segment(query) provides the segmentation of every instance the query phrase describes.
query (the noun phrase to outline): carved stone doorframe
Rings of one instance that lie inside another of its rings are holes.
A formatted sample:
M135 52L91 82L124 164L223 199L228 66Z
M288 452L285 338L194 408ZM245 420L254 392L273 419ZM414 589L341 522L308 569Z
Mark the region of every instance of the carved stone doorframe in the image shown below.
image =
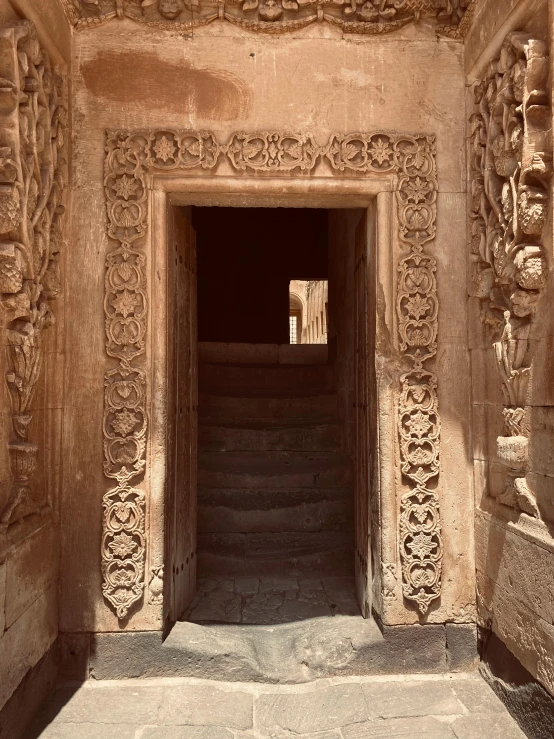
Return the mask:
M124 626L147 592L151 623L163 628L163 589L166 397L166 336L167 212L170 205L275 205L301 207L366 207L377 198L377 281L385 299L385 330L395 337L401 367L393 392L377 379L379 456L375 495L379 496L379 521L373 524L374 607L385 623L389 606L403 597L425 615L431 602L441 597L442 545L438 490L440 427L434 359L437 351L438 306L435 275L437 263L424 249L435 238L437 188L434 136L390 133L332 134L323 146L310 135L273 132L237 133L224 144L212 132L161 130L155 131L110 131L107 135L105 179L109 248L106 263L105 295L106 349L110 361L104 377L104 472L115 484L103 496L102 574L104 595ZM398 491L394 473L395 463L401 468L403 488Z

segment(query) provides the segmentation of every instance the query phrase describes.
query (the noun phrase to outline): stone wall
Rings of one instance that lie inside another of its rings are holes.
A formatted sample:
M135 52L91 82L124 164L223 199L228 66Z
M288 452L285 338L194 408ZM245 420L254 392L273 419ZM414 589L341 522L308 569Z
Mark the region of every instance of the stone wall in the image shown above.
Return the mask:
M554 692L554 595L552 573L554 569L554 520L552 435L554 431L554 365L551 360L554 342L552 251L551 33L546 2L525 1L500 3L486 0L478 4L476 21L466 40L466 68L470 85L467 106L470 142L469 157L469 332L473 394L473 447L476 506L476 560L479 621L486 630L492 629L523 664L550 692Z
M0 323L2 351L0 355L0 589L0 709L9 701L19 684L48 651L58 634L59 512L62 455L61 442L64 389L64 265L67 249L64 223L67 204L68 116L67 68L69 60L69 32L60 7L16 1L1 0L0 5L0 76L2 80L0 119ZM49 677L33 682L38 702L50 686L55 672L43 662L42 673Z
M73 123L73 203L66 311L80 319L67 325L68 364L64 426L65 457L62 513L64 573L60 622L63 632L161 629L161 608L146 597L133 608L131 617L121 622L102 596L101 549L102 499L112 484L104 475L102 439L105 370L112 366L105 354L104 307L105 258L108 248L104 182L104 151L107 129L210 130L224 143L236 132L267 131L309 133L321 147L333 132L395 131L436 135L438 176L437 239L429 248L436 260L440 312L437 362L443 438L439 488L442 519L442 593L422 620L438 623L449 621L471 622L474 618L474 579L468 409L467 335L464 287L458 275L465 269L464 242L465 183L464 153L459 145L464 136L463 56L461 42L437 38L432 26L411 24L389 36L348 36L331 24L314 25L288 34L255 34L229 23L214 23L195 29L191 35L115 17L103 23L82 24L73 37L72 103ZM401 495L407 488L398 465L398 440L390 438L397 457L386 462L391 468L386 485L393 510L388 585L384 609L388 624L420 623L418 609L403 599L397 530ZM400 376L408 367L396 346L396 318L386 328L391 337L381 361L381 381L394 411L398 403ZM140 487L159 512L163 458L154 456L150 437L147 442L147 469ZM163 545L160 519L149 518L148 558ZM387 298L380 298L382 312L393 316L396 267L388 273ZM398 226L396 212L391 206L387 215L392 233ZM157 313L151 309L148 337L155 336ZM247 176L224 168L214 178ZM147 382L149 403L160 387ZM147 338L145 366L149 370L152 354ZM286 181L310 178L307 174L293 172ZM398 259L403 247L397 244L392 259ZM148 275L151 284L158 285L156 274Z

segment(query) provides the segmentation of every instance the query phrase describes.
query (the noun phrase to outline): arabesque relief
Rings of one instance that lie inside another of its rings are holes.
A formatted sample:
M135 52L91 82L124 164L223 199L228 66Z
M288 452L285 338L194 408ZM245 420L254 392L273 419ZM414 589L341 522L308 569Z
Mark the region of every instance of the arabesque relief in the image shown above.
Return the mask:
M52 304L60 292L59 254L64 244L64 202L67 180L66 140L67 98L66 81L52 66L47 55L40 47L34 26L27 20L0 28L0 46L2 53L0 124L0 295L7 332L7 382L12 408L12 425L9 449L12 483L6 500L0 501L0 528L6 529L10 524L49 506L43 490L33 490L32 478L37 466L38 445L33 441L31 404L42 372L43 356L43 333L55 320Z
M104 496L102 551L103 593L121 620L128 617L134 604L143 599L145 583L147 499L141 485L146 466L147 418L145 352L148 316L146 246L149 213L147 192L150 177L168 172L184 174L192 170L206 170L213 174L224 161L239 175L282 176L292 175L371 176L394 175L398 210L399 240L404 250L398 266L397 305L399 344L406 368L400 379L401 393L398 408L398 426L402 474L411 487L401 497L399 559L402 567L403 595L424 614L441 593L442 549L439 497L436 487L439 473L440 433L436 375L431 367L437 351L438 307L435 276L436 262L424 249L436 237L436 203L437 191L435 142L433 136L380 133L332 134L325 145L319 145L311 135L269 131L233 134L226 143L221 143L213 132L163 130L155 131L108 131L105 166L105 187L110 248L107 256L105 290L106 350L113 363L105 374L104 437L104 471L116 484ZM151 603L161 603L163 572L158 562L149 577Z
M226 21L249 31L274 34L298 30L313 23L322 22L339 27L346 33L369 34L389 33L402 27L426 19L432 21L439 33L454 37L462 37L468 28L476 0L63 0L68 17L77 29L91 26L117 18L129 18L153 28L164 28L186 32L219 20Z
M481 318L491 333L504 399L504 435L497 438L497 456L507 470L505 490L497 501L535 517L540 517L535 495L528 482L529 435L525 409L532 362L529 338L549 269L544 246L544 236L550 205L550 182L552 173L551 110L549 91L549 60L546 43L531 38L526 33L512 33L506 38L500 56L492 62L485 78L475 88L475 112L472 118L471 248L474 267L474 293L481 301Z

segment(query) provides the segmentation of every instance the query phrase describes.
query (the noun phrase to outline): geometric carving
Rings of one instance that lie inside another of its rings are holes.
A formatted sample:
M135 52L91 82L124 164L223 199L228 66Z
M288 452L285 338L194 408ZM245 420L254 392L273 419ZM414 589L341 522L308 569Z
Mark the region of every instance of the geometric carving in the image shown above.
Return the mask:
M223 0L136 0L62 0L68 18L77 30L98 25L116 18L128 18L152 28L188 33L199 27L218 21L228 22L250 32L274 34L296 31L314 23L327 23L340 28L346 33L378 35L394 31L408 24L417 23L423 18L436 22L436 30L440 34L461 38L469 28L476 0L348 0L238 0L234 2Z
M551 113L549 90L549 61L546 43L531 39L526 33L511 33L506 38L499 58L493 61L484 79L475 88L475 112L472 117L471 180L471 247L474 295L481 300L481 318L493 335L493 345L506 405L504 410L505 434L497 439L497 455L508 471L505 492L496 500L539 518L539 511L526 479L528 442L524 411L531 368L529 337L539 300L548 272L543 239L550 203L550 182L552 170Z
M67 180L66 142L67 90L65 79L51 66L47 53L40 48L34 27L30 22L22 21L0 27L0 49L2 54L0 132L0 292L7 322L7 351L9 368L6 377L12 408L12 433L9 448L12 483L8 498L0 509L0 528L4 529L11 523L39 510L46 503L32 494L30 480L37 466L38 445L28 439L33 415L29 409L41 374L43 359L42 332L55 321L51 305L60 292L59 254L63 246L64 230L64 202Z
M147 177L169 171L215 170L224 165L237 173L271 177L308 176L318 172L326 176L395 175L400 240L410 251L400 260L397 308L400 346L409 368L401 377L402 391L398 417L402 470L412 487L402 498L400 528L403 593L425 613L430 602L440 595L442 550L438 496L429 486L438 477L440 424L437 399L437 378L427 365L435 358L438 309L434 260L423 251L426 244L435 238L437 189L434 136L381 133L332 134L325 145L318 145L312 135L270 131L236 132L224 144L210 131L159 130L155 131L108 131L105 166L105 187L110 249L107 257L105 287L106 352L116 363L105 373L104 442L104 473L118 484L104 495L102 551L103 593L121 619L128 617L130 608L143 597L145 586L146 536L146 499L138 486L145 470L148 420L144 363L148 314L146 275L148 271L144 249L148 225ZM159 564L151 570L151 603L159 603L163 574Z

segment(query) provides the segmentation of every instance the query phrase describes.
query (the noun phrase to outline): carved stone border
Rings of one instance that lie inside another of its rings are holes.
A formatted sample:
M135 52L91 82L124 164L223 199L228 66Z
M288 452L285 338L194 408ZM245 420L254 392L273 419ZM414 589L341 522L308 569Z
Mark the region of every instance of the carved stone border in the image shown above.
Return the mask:
M76 30L88 29L116 19L130 19L152 29L192 33L194 29L219 21L228 22L250 32L274 35L297 31L315 23L325 23L339 28L346 34L379 35L394 32L409 24L417 24L423 19L431 22L439 35L460 39L467 33L474 15L477 0L351 0L347 2L340 0L222 0L92 0L61 0L67 17Z
M402 474L411 487L401 498L400 521L400 549L404 598L414 602L423 614L441 591L442 545L438 494L434 488L439 472L440 421L438 412L437 377L430 366L437 352L438 306L435 275L436 261L423 250L435 238L437 185L434 136L375 133L332 134L326 144L320 147L311 135L276 132L235 133L225 145L210 131L159 130L155 131L108 131L105 166L105 187L110 247L107 255L105 289L106 350L114 365L105 373L104 440L104 471L117 484L103 496L102 556L103 593L121 620L128 617L132 605L142 598L145 585L146 532L146 496L138 486L145 470L148 419L144 360L148 313L145 246L148 227L147 181L150 176L204 169L212 173L225 164L238 174L267 176L351 175L364 176L394 175L400 243L407 249L399 261L396 303L400 349L407 368L400 378L401 388L397 419Z
M66 79L52 65L46 52L41 48L34 25L29 21L20 21L0 26L0 230L0 302L6 327L7 366L6 379L11 405L11 426L8 445L11 479L7 497L0 498L0 533L7 531L9 526L33 514L46 511L52 504L46 491L32 485L39 455L44 452L32 439L33 399L43 372L44 355L43 332L56 321L52 305L61 290L59 259L64 240L65 203L67 188L66 134L68 97Z

